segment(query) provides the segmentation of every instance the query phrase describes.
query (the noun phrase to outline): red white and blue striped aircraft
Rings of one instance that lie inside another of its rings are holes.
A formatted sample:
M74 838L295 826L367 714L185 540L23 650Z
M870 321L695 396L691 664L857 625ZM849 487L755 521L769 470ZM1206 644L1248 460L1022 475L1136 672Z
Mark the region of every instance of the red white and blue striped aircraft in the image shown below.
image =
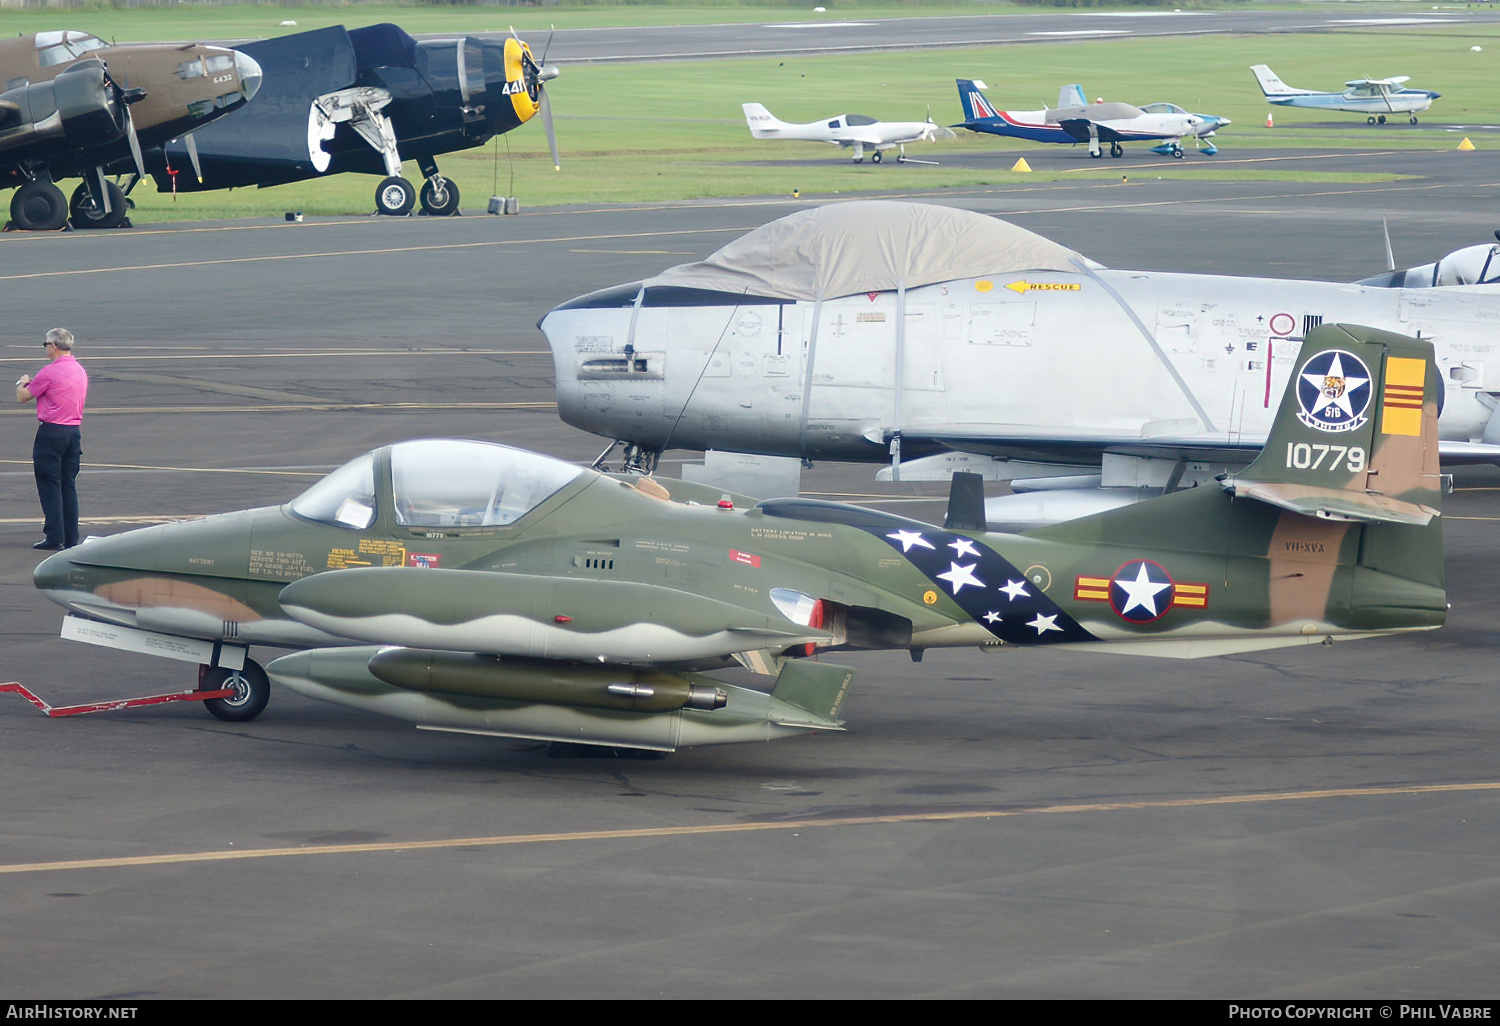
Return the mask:
M1087 143L1091 158L1102 157L1101 143L1109 143L1111 157L1122 157L1124 141L1160 141L1152 151L1183 158L1182 138L1198 140L1200 152L1212 157L1218 150L1211 142L1203 144L1217 129L1229 123L1229 119L1210 115L1194 114L1172 104L1155 103L1143 108L1120 102L1087 103L1081 85L1062 86L1057 107L1030 111L999 110L980 91L988 87L981 81L957 79L957 85L965 120L956 126L970 131L1051 143Z

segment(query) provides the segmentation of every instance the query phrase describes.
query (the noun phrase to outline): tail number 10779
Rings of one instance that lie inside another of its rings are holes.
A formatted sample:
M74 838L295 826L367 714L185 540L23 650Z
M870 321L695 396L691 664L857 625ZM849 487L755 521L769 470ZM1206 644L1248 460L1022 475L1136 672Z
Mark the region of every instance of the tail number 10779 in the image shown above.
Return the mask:
M1286 467L1301 470L1323 470L1334 472L1343 469L1350 473L1359 473L1366 468L1366 450L1362 447L1353 447L1300 442L1286 444Z

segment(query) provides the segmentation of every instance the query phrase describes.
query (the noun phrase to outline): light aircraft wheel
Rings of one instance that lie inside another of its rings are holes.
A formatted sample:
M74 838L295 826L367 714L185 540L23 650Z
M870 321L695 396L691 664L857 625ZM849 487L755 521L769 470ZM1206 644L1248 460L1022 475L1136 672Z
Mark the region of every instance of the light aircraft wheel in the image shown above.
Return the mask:
M1091 151L1090 154L1091 158L1096 159L1102 158L1102 151Z
M1383 114L1377 117L1378 124L1386 124L1386 118Z
M878 150L871 156L872 163L878 164L883 161L883 156Z
M420 192L421 208L430 216L451 216L459 210L460 194L456 183L445 178L439 177L425 181Z
M1111 158L1121 158L1123 155L1123 147L1117 142L1111 144L1110 151Z
M899 164L903 164L908 160L902 155L898 155L895 161Z
M1416 125L1414 124L1418 124L1418 119L1414 114L1410 118L1410 123Z
M208 712L218 719L231 722L242 722L252 720L260 714L266 706L270 696L270 683L263 669L253 660L246 658L243 670L232 670L222 667L209 668L203 677L202 690L234 689L235 695L229 698L207 700L203 703Z
M1367 124L1372 125L1376 124L1376 118L1373 116L1369 116L1367 119Z
M19 187L11 200L11 219L17 228L24 230L55 230L63 227L68 218L68 204L61 191L49 181L33 180Z
M416 200L416 191L410 182L398 176L385 178L377 187L375 194L378 214L392 216L402 216L411 212Z
M1175 147L1172 151L1172 155L1174 159L1183 159L1185 154L1184 150L1179 147Z
M102 211L86 184L80 184L73 192L69 206L71 215L70 220L75 228L117 228L123 224L127 213L127 203L123 192L115 183L106 181L105 185L110 208L108 213Z

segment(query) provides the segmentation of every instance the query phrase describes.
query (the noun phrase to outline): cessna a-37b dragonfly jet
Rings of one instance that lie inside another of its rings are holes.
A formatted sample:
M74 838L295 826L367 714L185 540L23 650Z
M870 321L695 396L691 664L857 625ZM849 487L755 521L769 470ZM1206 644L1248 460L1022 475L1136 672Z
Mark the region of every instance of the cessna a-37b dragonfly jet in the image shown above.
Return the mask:
M1426 111L1441 94L1433 91L1404 87L1410 76L1401 76L1385 79L1364 79L1348 81L1344 92L1319 92L1289 87L1266 65L1256 65L1251 69L1268 103L1278 106L1344 111L1367 114L1367 124L1386 124L1388 114L1407 114L1412 125L1418 123L1417 113Z
M871 159L873 163L882 163L882 151L899 148L898 163L908 162L904 149L905 143L955 138L955 132L931 122L881 122L863 115L845 114L806 124L788 124L776 118L763 106L757 103L744 103L742 107L752 136L757 139L783 139L822 142L853 149L852 163L862 163L866 148L872 150Z
M944 528L860 507L794 497L751 503L683 482L611 476L501 445L449 440L410 441L380 448L349 463L288 504L92 538L41 563L34 584L70 611L64 636L190 658L203 651L203 687L231 691L209 708L228 720L256 716L269 694L265 674L244 653L248 643L314 647L272 661L268 677L307 696L407 720L423 728L660 751L837 729L853 669L805 657L847 649L924 649L955 646L1086 645L1100 651L1195 657L1439 627L1446 619L1437 446L1438 379L1430 343L1361 327L1326 325L1312 332L1294 364L1265 451L1244 471L1208 486L1020 536L986 533L975 482L958 478ZM769 693L703 675L734 660L777 679Z
M1264 442L1280 392L1294 370L1308 333L1322 322L1362 323L1434 340L1442 380L1442 454L1450 462L1500 461L1500 337L1500 291L1492 285L1392 289L1393 274L1354 284L1108 269L1065 247L1001 220L953 208L887 201L855 201L796 212L735 240L704 260L578 298L551 311L540 323L553 351L560 414L567 423L627 444L625 465L649 469L665 447L815 459L893 462L902 479L941 478L957 467L1011 482L1017 494L990 499L991 521L1008 524L1050 522L1133 501L1143 493L1207 483L1229 468L1242 467ZM1477 247L1447 269L1432 268L1423 281L1489 273L1490 247Z

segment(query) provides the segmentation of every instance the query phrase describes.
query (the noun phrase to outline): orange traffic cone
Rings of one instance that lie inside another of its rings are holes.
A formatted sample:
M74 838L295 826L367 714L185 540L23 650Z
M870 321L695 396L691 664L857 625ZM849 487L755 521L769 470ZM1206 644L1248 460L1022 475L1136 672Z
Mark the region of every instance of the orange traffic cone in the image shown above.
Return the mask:
M1274 126L1272 112L1268 110L1268 114L1266 122L1266 128L1273 128Z

